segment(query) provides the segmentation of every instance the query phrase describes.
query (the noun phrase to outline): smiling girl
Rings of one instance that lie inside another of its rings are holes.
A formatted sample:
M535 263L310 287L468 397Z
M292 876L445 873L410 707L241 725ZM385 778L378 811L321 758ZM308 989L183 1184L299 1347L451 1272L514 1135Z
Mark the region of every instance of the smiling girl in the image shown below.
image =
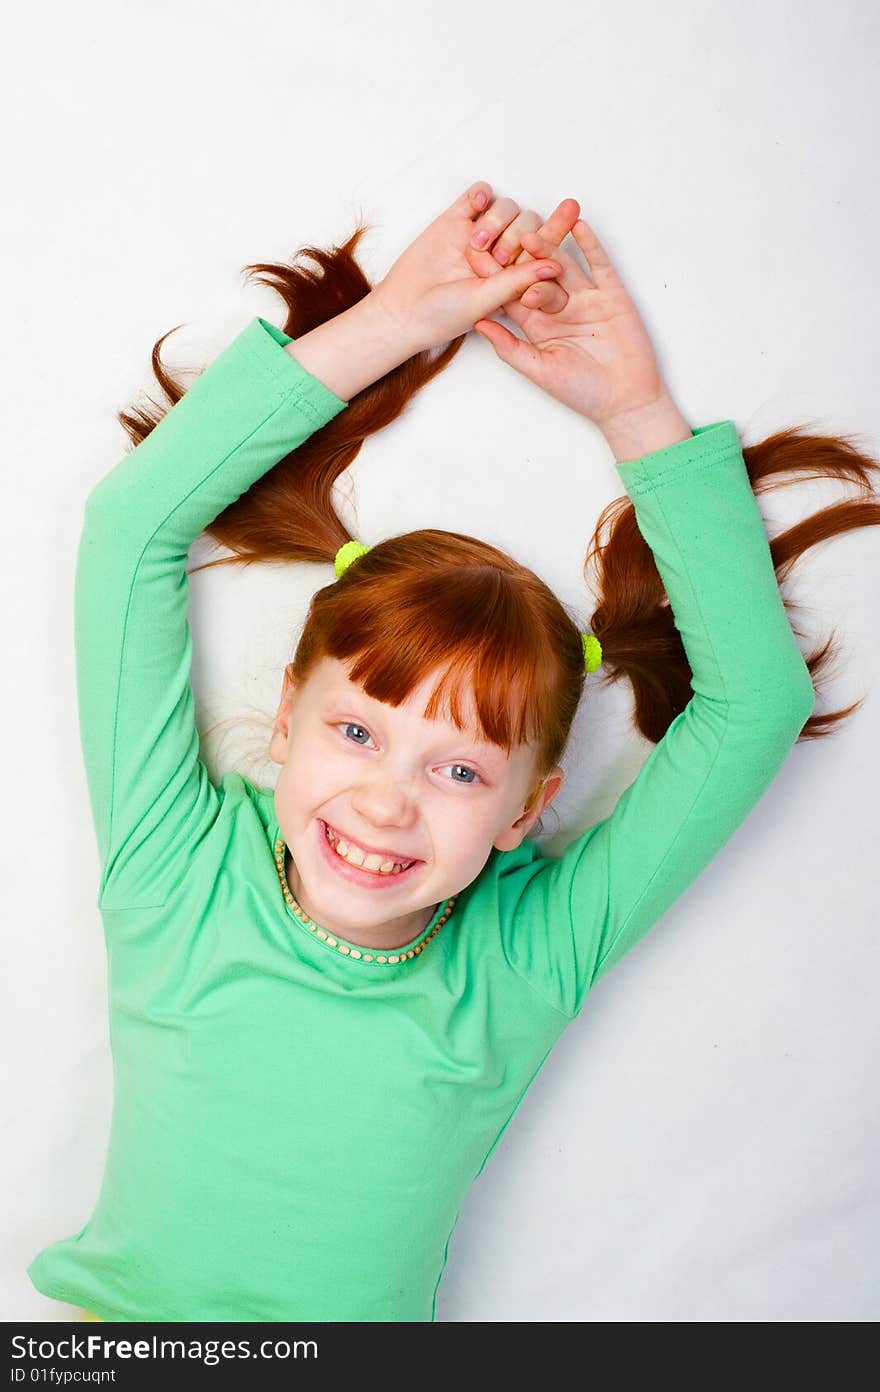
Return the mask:
M103 1181L94 1211L78 1231L43 1248L27 1268L36 1289L107 1321L431 1321L458 1212L542 1064L595 985L688 887L758 802L800 736L821 734L848 711L815 716L813 679L829 647L805 661L787 618L776 575L818 539L880 520L867 475L877 466L846 442L785 433L744 451L730 419L690 429L669 395L638 313L574 199L562 202L546 223L478 182L457 197L371 289L346 246L316 255L325 274L267 265L288 305L288 333L256 317L185 393L153 362L173 407L157 418L121 416L136 446L88 495L76 578L77 668L82 742L100 858L114 1072L113 1121ZM535 573L479 538L427 528L367 544L351 537L332 506L331 489L368 434L395 418L415 391L446 365L475 324L503 360L602 430L627 493L600 518L614 522L600 553L600 600L586 634ZM281 692L269 753L280 767L274 790L230 771L215 786L200 758L190 679L186 554L203 529L242 559L333 562L336 576L314 596ZM632 681L636 725L656 746L611 813L549 860L529 834L562 785L561 760L579 701L602 664L608 679ZM753 491L781 472L802 470L857 482L862 493L769 542ZM591 279L559 245L570 231L589 264ZM525 336L521 341L487 316L503 307Z

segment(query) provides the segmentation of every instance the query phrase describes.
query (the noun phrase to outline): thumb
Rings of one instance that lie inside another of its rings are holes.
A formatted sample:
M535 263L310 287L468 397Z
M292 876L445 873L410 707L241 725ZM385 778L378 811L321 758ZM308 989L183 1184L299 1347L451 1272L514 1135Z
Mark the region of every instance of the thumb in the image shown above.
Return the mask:
M490 342L499 358L532 381L537 381L540 362L540 354L534 347L514 334L492 319L486 318L477 321L474 325L474 330Z
M518 299L536 282L554 278L563 274L563 265L551 258L531 259L491 274L478 282L474 318L482 317L494 313L507 303Z

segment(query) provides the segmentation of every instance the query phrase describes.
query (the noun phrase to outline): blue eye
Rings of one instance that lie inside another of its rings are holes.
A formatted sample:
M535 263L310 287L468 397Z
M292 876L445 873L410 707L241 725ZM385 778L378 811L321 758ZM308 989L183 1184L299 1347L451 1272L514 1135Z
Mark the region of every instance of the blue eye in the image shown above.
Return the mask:
M457 770L470 777L461 779L454 777L448 781L458 782L462 786L470 786L483 781L480 775L474 770L467 766L455 763L441 767ZM345 738L348 739L348 731L358 731L366 737L368 742L371 737L365 727L353 722L338 722L336 728L345 731ZM359 740L351 741L357 743L364 747L364 742Z
M357 724L350 722L341 722L341 726L345 731L352 730L358 730L365 734L369 739L369 735L365 728Z
M458 764L452 764L445 767L463 771L464 773L472 775L472 779L464 781L464 786L470 786L473 781L480 781L480 776L473 770L466 766ZM450 781L462 781L454 778Z

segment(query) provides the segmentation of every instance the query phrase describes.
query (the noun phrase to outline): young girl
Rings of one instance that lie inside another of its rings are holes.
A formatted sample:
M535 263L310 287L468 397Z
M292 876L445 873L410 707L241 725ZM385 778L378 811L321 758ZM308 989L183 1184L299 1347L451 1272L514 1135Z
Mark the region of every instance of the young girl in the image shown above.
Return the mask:
M686 889L757 803L799 737L849 713L811 718L818 655L805 662L788 621L775 574L821 536L880 520L867 480L875 464L842 441L783 434L743 451L731 419L690 429L669 396L635 307L573 200L565 200L546 223L477 182L422 233L374 289L352 259L357 235L331 255L312 250L325 275L267 265L287 301L289 334L256 317L185 394L152 359L173 406L159 420L120 416L137 445L88 495L76 579L77 662L82 741L100 857L114 1064L114 1109L106 1169L95 1211L79 1231L44 1248L27 1268L36 1289L104 1321L430 1321L459 1209L541 1066L593 987ZM331 486L364 441L450 360L474 324L508 363L604 431L626 490L601 556L601 600L585 635L538 577L492 546L463 534L425 529L364 544L349 536L330 503ZM269 753L281 767L274 791L231 771L214 786L200 760L191 689L186 564L190 544L205 528L239 558L335 561L335 578L315 595L282 689ZM599 663L634 683L636 725L657 745L610 815L549 860L528 836L562 784L560 761L584 685ZM785 469L805 469L858 482L861 494L769 543L752 485ZM558 245L570 231L587 259L592 278ZM488 317L502 307L526 335L522 342Z

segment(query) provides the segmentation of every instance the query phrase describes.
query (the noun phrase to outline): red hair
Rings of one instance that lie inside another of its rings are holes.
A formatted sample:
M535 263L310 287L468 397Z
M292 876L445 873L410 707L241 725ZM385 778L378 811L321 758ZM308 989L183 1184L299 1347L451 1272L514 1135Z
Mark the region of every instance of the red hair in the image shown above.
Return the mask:
M350 664L349 676L375 699L398 706L432 671L443 669L425 716L446 715L462 728L461 691L472 693L480 735L505 748L535 740L541 770L547 774L562 755L585 681L580 629L555 595L533 572L482 539L425 528L386 539L359 557L344 575L314 595L290 669L304 682L317 661L328 655ZM216 565L304 560L332 563L339 547L352 538L333 507L331 489L368 436L397 418L415 393L448 365L465 340L462 335L437 353L420 352L356 395L347 407L257 481L205 530L232 555L207 562L189 573ZM625 675L634 689L634 725L655 744L692 697L691 670L651 551L637 527L633 504L625 494L603 509L588 547L584 565L595 559L598 602L589 627L602 643L602 667L589 678L615 682ZM847 437L811 435L794 425L742 450L755 495L811 476L853 483L857 496L845 497L783 531L769 543L777 578L783 582L797 558L815 544L845 531L880 523L880 505L869 478L880 466ZM276 288L288 309L284 330L294 340L355 304L373 288L353 256L365 227L359 224L347 242L330 250L300 248L322 269L262 262L245 268L252 278ZM864 697L842 710L809 716L798 738L822 737L862 705ZM168 408L117 414L135 446L153 429ZM184 394L159 359L166 333L152 348L151 366L171 406ZM813 683L835 656L830 636L806 661Z

